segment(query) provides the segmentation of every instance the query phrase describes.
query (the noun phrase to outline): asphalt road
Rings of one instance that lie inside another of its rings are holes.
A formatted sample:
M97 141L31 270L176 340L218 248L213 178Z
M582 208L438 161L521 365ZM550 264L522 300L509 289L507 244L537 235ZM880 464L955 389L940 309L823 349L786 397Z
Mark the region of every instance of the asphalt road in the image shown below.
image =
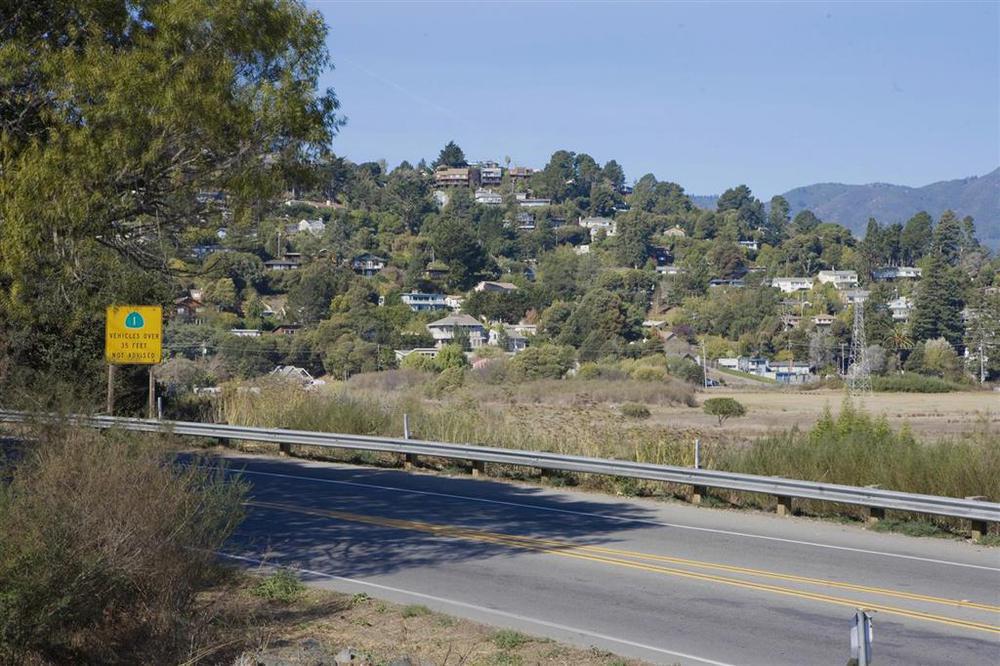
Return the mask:
M849 656L849 628L857 606L874 610L874 665L1000 665L1000 550L950 540L920 539L869 532L855 526L747 512L727 511L482 480L302 461L233 455L228 463L254 485L247 520L226 548L227 555L249 565L262 561L297 569L309 583L406 603L419 603L441 611L585 647L593 646L660 664L818 665L845 664Z

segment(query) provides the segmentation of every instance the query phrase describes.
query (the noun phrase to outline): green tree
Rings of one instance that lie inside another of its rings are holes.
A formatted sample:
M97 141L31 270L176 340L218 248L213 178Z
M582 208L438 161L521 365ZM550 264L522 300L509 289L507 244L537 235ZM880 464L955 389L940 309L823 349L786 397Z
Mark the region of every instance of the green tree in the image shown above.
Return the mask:
M434 360L436 368L440 371L450 368L464 368L470 366L464 352L462 345L458 344L449 344L442 346Z
M779 195L775 195L770 201L770 209L768 215L768 224L769 242L773 243L781 238L785 232L790 220L790 208L786 199Z
M796 233L805 234L814 230L823 222L810 210L803 210L796 215L792 221L792 225Z
M964 232L961 223L952 210L946 210L941 216L934 231L932 248L948 264L952 266L957 265L963 251Z
M466 166L467 162L463 150L453 141L449 141L440 152L438 158L434 161L433 166L462 167Z
M199 218L217 224L216 204L198 194L226 190L233 232L250 224L255 206L280 192L298 166L326 152L339 124L333 91L317 89L318 80L330 64L322 15L293 0L276 0L263 11L255 1L180 0L84 3L39 0L29 3L7 3L0 18L0 286L0 339L12 339L31 329L33 335L10 350L16 367L70 378L93 387L99 380L104 306L117 302L167 303L172 295L167 250L180 244L181 233ZM72 350L60 350L55 338L62 338ZM46 311L59 308L60 316L50 320Z
M939 252L935 252L923 265L923 276L916 289L913 312L910 319L910 329L915 342L943 338L956 347L961 343L963 335L961 312L964 306L961 285L957 276Z
M746 415L746 408L739 402L732 398L712 398L705 400L703 405L703 409L706 414L717 417L719 427L729 418L740 417Z
M907 221L902 231L900 239L902 261L907 265L915 265L929 250L933 235L933 220L928 213L921 211L916 214Z
M513 369L526 379L535 379L548 378L559 379L574 366L576 353L571 347L548 344L543 344L536 346L532 346L516 355L511 362Z

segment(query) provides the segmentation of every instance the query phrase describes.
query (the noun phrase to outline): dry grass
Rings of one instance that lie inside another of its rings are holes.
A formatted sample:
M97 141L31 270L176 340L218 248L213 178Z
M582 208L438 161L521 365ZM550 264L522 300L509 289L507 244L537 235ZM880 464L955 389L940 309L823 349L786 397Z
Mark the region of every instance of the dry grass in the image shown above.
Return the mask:
M250 593L258 583L257 576L240 576L202 596L201 603L216 619L210 641L187 664L233 663L239 654L296 645L307 639L316 640L325 652L334 653L348 646L377 665L405 655L417 663L432 663L438 666L522 664L541 664L555 666L641 666L644 662L624 659L603 651L577 649L549 640L484 625L431 611L422 606L404 606L375 599L361 593L353 596L311 587L292 603L268 602Z
M218 575L214 554L242 518L242 483L224 483L221 474L195 466L179 469L166 464L163 449L153 437L47 427L35 429L20 453L0 466L0 477L8 482L0 487L0 660L66 663L139 663L184 651L187 637L200 620L192 611L194 596Z

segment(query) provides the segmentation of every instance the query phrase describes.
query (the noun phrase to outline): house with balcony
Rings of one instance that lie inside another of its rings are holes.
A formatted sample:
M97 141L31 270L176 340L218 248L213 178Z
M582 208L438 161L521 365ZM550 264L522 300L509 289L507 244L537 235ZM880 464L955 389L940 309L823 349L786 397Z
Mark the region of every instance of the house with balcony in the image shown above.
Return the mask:
M823 328L830 327L833 323L836 318L832 315L828 314L821 314L812 317L812 322L815 327L819 328Z
M614 236L616 233L616 224L613 219L605 217L590 216L585 218L581 217L578 221L579 226L588 230L592 238L596 236L597 232L603 230L607 236Z
M808 277L774 277L771 282L771 286L777 288L783 293L793 293L799 291L808 291L812 289L813 285L813 279Z
M370 253L365 253L354 258L351 263L352 268L355 272L367 277L371 277L377 274L384 269L388 262L386 259Z
M489 189L481 188L476 190L474 197L476 203L486 205L494 206L503 204L503 198L500 193Z
M850 304L862 303L866 301L870 294L869 290L859 289L848 289L840 292L840 297L845 303Z
M890 311L893 322L907 322L913 309L913 301L909 297L903 296L894 299L888 302L887 306Z
M509 168L508 173L510 179L515 182L527 180L536 173L536 170L530 167L517 166Z
M516 192L515 198L519 206L528 208L535 207L541 207L551 205L551 199L545 198L537 198L526 192Z
M321 219L312 220L302 219L296 227L296 231L301 232L307 232L315 236L321 235L325 230L326 226L325 222Z
M436 349L455 341L460 331L468 339L470 347L474 349L487 344L488 336L485 326L478 320L468 314L453 314L425 325L434 340Z
M528 340L526 336L518 331L516 327L505 324L502 324L490 329L488 335L488 345L501 347L504 351L515 353L522 351L528 347Z
M479 185L479 170L469 167L454 167L440 166L434 172L434 178L435 186L440 188L459 187L473 187Z
M823 270L818 273L816 278L820 284L833 284L836 289L840 290L857 288L859 284L857 272L852 270L841 271L835 270Z
M872 277L874 281L894 281L904 279L920 279L922 275L922 269L917 267L901 266L889 266L877 268L872 271Z
M479 168L480 178L480 184L484 186L496 186L501 184L503 173L503 169L496 162L486 162L481 164Z
M402 302L415 312L427 311L448 308L445 295L419 292L409 292L401 294L400 298Z
M265 266L268 270L278 271L295 270L301 268L301 261L298 259L288 258L273 259L263 262Z

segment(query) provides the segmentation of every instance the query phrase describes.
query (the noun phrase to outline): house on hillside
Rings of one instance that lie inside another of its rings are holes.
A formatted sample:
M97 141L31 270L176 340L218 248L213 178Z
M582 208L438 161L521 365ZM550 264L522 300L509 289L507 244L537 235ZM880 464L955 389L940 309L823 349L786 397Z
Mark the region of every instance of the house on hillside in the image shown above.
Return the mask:
M528 347L528 340L526 336L519 332L515 326L504 324L498 326L489 330L488 337L488 345L502 347L504 351L516 353L522 351Z
M478 185L478 181L479 171L468 167L453 167L441 166L436 169L434 173L435 187L472 187Z
M448 308L445 295L441 294L414 292L402 293L400 298L402 302L415 312Z
M857 272L852 270L841 271L833 270L822 270L817 275L817 280L822 284L833 284L836 289L840 290L857 288L859 284Z
M893 281L903 279L920 279L922 275L922 269L917 267L900 266L879 267L872 271L872 277L874 281Z
M372 277L384 269L388 262L386 259L370 253L365 253L353 259L351 264L354 271L366 277Z
M663 232L663 236L671 237L682 238L686 236L686 232L680 226L676 225L670 228Z
M480 178L480 184L484 186L496 186L501 184L503 172L502 166L494 162L484 162L479 166Z
M538 198L533 196L526 192L517 192L515 195L515 199L520 207L542 207L551 205L551 199L545 198Z
M835 319L834 315L826 314L820 314L812 317L812 322L815 327L820 328L824 328L828 327L832 325Z
M474 197L476 203L484 205L494 206L503 205L503 198L500 193L489 189L480 188L476 190Z
M519 288L512 283L508 282L486 281L482 281L474 287L474 291L479 292L508 293L515 291Z
M913 309L913 301L909 297L903 296L892 300L887 305L891 313L893 321L898 322L907 322Z
M435 346L439 348L456 340L456 334L461 331L468 339L471 348L476 348L486 344L488 337L484 325L478 320L468 314L453 314L425 325L435 342Z
M193 320L197 318L199 313L203 311L205 307L204 303L190 294L174 300L174 311L178 318L187 321Z
M279 381L292 383L301 385L302 387L307 388L325 384L325 380L317 380L305 369L297 366L287 365L279 365L268 374L268 378Z
M316 236L320 235L325 231L326 225L322 219L311 220L301 219L297 226L297 231L310 233Z
M843 301L848 304L862 303L866 301L870 294L869 290L859 289L849 289L840 292L840 296Z
M284 258L280 259L274 259L263 262L265 266L268 270L278 271L295 270L301 268L301 263L299 259Z
M508 174L511 180L515 182L527 180L536 173L536 170L530 167L515 166L508 170Z
M616 223L611 218L594 216L590 216L585 218L581 217L578 221L579 226L588 230L592 238L596 236L597 232L603 230L607 236L614 236L616 233Z
M813 279L808 277L774 277L771 282L771 286L777 288L784 293L792 293L798 291L808 291L812 289L813 283Z

